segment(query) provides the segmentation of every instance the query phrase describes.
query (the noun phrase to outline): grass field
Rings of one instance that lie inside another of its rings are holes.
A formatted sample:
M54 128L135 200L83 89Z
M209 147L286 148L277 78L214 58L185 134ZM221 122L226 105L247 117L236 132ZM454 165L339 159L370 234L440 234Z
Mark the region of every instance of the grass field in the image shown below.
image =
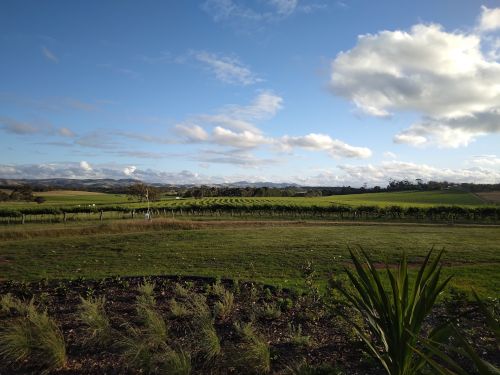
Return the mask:
M44 278L98 278L114 275L149 275L154 274L219 276L243 279L254 279L270 283L293 287L301 285L301 267L311 260L318 273L319 281L325 282L329 273L338 274L348 262L348 246L361 246L369 251L377 262L396 263L403 251L407 251L412 262L419 262L431 247L445 248L446 273L453 273L455 277L452 285L464 291L474 287L484 296L498 296L500 292L500 230L496 227L468 227L384 225L363 226L314 224L266 225L247 224L213 223L211 227L194 229L135 230L131 223L127 233L75 234L53 238L49 230L32 239L16 240L4 240L0 242L0 275L5 279L29 281Z
M474 194L456 190L443 190L441 191L423 191L379 193L328 196L324 197L211 197L199 199L183 199L177 200L172 197L167 197L157 202L152 202L151 206L174 207L189 205L194 203L204 206L220 203L228 203L241 205L277 204L286 205L309 206L328 206L338 204L354 206L367 205L387 206L394 205L427 207L437 205L481 206L488 203ZM46 202L40 205L34 202L0 202L0 208L8 208L41 207L45 206L58 207L81 205L125 205L129 208L143 206L145 204L131 200L126 194L109 194L74 191L51 191L34 194L45 198Z

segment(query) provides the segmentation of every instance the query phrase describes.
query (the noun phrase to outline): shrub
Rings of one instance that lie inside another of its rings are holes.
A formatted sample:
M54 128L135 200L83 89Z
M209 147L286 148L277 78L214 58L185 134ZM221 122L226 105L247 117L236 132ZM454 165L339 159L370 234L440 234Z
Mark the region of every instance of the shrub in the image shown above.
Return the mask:
M412 347L416 346L424 320L430 312L438 296L443 290L451 278L439 283L442 266L438 265L442 255L442 250L431 263L432 249L427 255L419 271L411 289L409 285L407 259L404 253L396 275L387 267L386 272L390 282L390 293L386 292L382 286L380 273L375 267L366 252L361 250L366 263L363 267L358 257L350 250L351 257L355 267L355 274L346 268L347 275L355 292L341 285L337 288L354 309L362 315L372 336L365 333L361 326L353 322L344 314L345 319L352 324L368 348L371 355L378 360L389 375L405 375L416 374L424 366L424 361L413 354Z
M108 317L105 311L105 297L99 297L93 298L91 297L87 299L80 297L81 304L79 310L79 318L87 328L85 330L87 335L86 342L103 347L108 345L112 342L113 336L113 331Z
M28 360L39 366L45 368L44 373L60 368L65 366L67 361L65 344L63 336L59 328L56 324L48 315L46 311L39 311L31 300L30 304L19 301L13 302L18 308L18 312L22 316L9 322L7 326L0 332L0 356L9 361L18 363Z

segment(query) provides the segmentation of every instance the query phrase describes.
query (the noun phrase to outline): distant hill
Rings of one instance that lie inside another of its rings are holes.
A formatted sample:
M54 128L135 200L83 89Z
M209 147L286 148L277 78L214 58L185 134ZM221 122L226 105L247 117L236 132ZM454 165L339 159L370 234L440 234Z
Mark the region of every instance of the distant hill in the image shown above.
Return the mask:
M79 190L90 190L113 189L125 187L141 181L134 179L121 179L117 180L113 179L75 179L53 178L51 179L0 179L0 187L5 188L11 188L22 185L29 185L36 189L51 188Z
M36 189L51 188L59 189L86 190L113 190L122 188L142 181L135 179L77 179L55 178L49 179L0 179L0 188L11 188L22 185L29 185ZM293 187L299 187L299 185L290 183L257 182L239 181L239 182L220 184L205 184L209 186L215 186L238 187L242 188L247 187L259 188L260 187L280 188ZM186 187L190 187L195 185L172 184L160 183L148 183L157 187L168 187L173 186Z

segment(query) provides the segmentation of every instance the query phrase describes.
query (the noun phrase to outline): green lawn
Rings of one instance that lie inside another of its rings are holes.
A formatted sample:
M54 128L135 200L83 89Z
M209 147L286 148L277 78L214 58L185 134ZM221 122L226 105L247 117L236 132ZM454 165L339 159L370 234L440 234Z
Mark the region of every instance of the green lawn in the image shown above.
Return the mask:
M30 240L0 241L0 276L5 279L22 280L34 280L44 278L74 278L80 276L94 278L115 275L139 275L158 274L222 276L244 279L253 279L286 286L301 286L301 267L309 260L313 261L320 280L325 281L329 273L339 274L345 265L349 263L347 247L360 245L369 251L377 262L396 263L403 251L407 251L411 262L419 262L431 247L445 248L446 273L456 274L452 285L464 290L474 287L484 296L498 296L500 292L500 230L495 227L400 226L396 225L358 226L347 225L329 226L257 227L252 225L236 227L222 226L205 229L151 231L126 234L74 235L70 237L53 238L49 235Z

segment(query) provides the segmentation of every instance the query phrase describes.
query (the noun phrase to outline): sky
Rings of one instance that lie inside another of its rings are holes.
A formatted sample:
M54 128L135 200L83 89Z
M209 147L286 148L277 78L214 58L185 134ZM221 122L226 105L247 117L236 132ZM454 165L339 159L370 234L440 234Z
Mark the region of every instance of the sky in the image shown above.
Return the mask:
M130 178L174 184L207 184L243 181L260 182L286 182L307 185L339 186L386 185L390 179L445 180L455 182L500 183L500 0L367 1L353 0L213 0L129 1L3 0L0 5L0 178Z

